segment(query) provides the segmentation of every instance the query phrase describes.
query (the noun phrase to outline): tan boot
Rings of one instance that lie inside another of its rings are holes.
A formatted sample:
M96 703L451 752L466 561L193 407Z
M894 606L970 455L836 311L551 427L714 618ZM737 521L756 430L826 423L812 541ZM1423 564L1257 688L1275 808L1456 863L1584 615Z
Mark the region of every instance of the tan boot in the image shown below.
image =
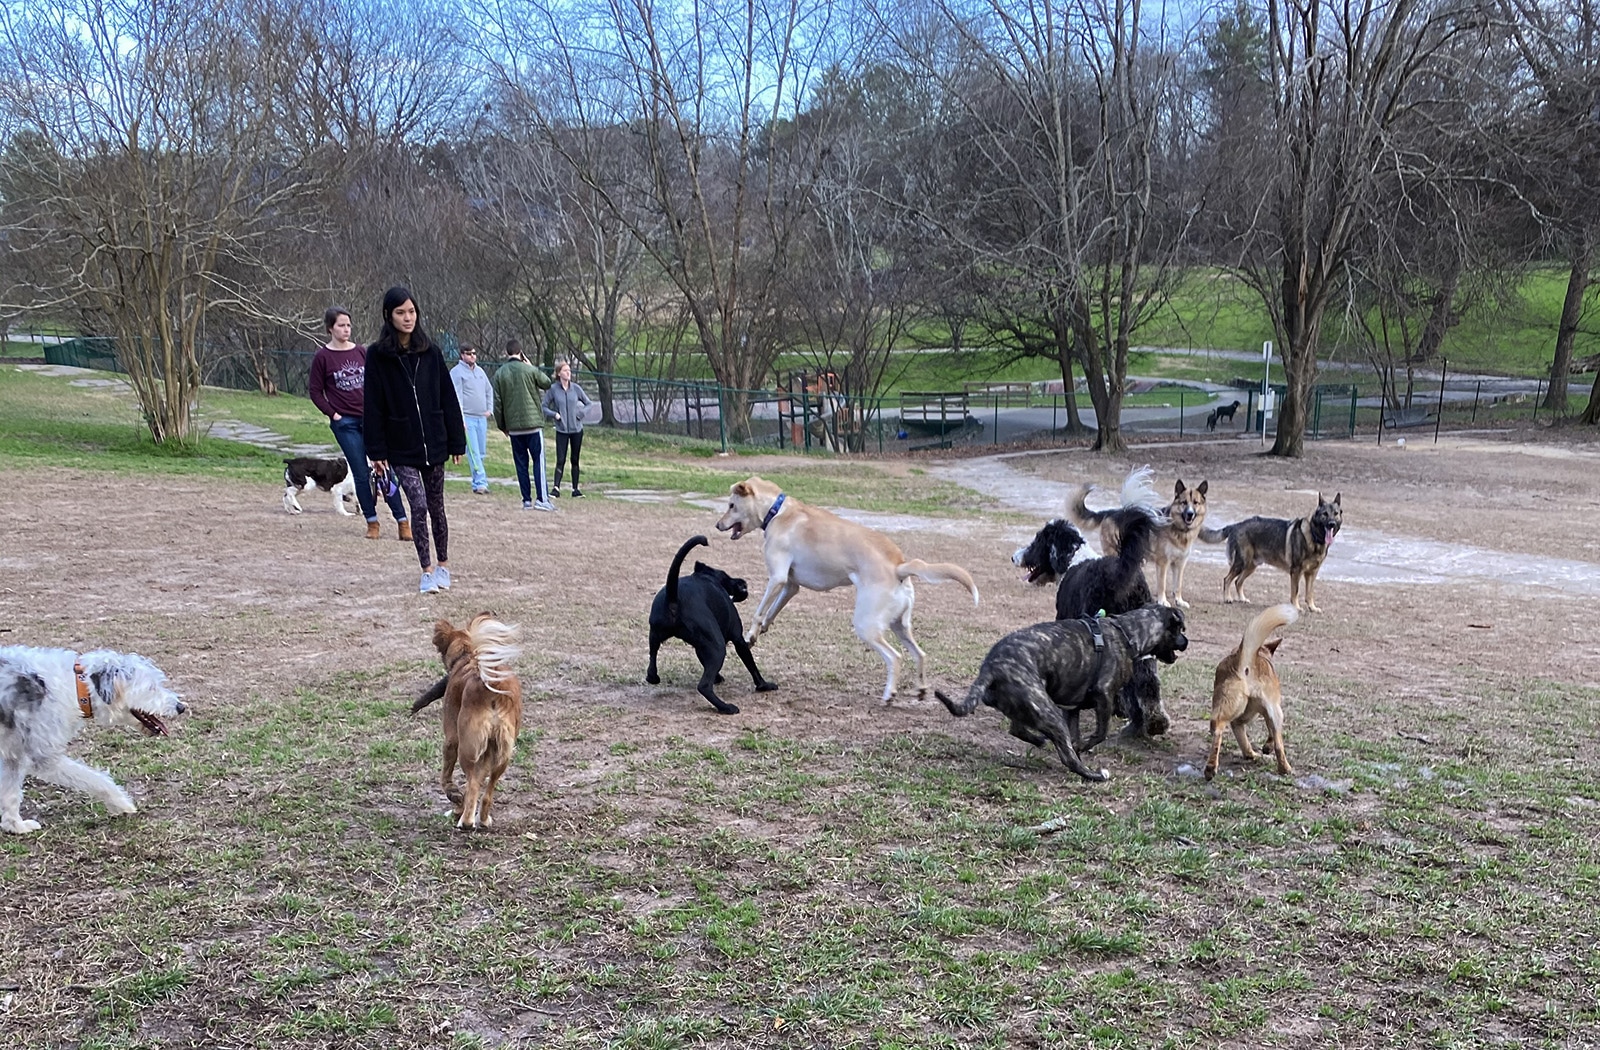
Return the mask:
M366 527L366 538L370 540L375 540L380 538L380 526L377 520L367 522Z
M413 541L413 534L408 520L398 521L398 540L405 542L409 542Z

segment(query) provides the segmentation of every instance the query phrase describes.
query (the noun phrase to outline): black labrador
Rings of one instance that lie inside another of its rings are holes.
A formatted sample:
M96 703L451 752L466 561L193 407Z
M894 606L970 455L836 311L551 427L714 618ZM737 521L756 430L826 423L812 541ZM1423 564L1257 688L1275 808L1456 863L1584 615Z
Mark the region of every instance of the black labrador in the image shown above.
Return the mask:
M709 545L705 535L696 535L684 543L671 562L665 586L656 595L650 612L649 665L645 681L658 685L657 656L661 644L672 638L680 638L693 647L704 670L697 689L720 714L737 714L740 708L717 697L713 685L723 681L720 671L725 660L727 643L732 643L739 658L751 674L758 692L772 691L778 687L764 678L754 662L735 603L748 599L747 582L697 561L691 576L680 579L681 566L690 549Z
M1170 664L1187 646L1183 614L1179 609L1151 605L1119 616L1043 622L1008 634L991 648L964 700L954 700L936 689L936 695L953 715L964 718L981 703L997 710L1010 721L1010 734L1035 746L1053 743L1064 764L1086 780L1105 781L1110 772L1087 768L1080 757L1105 739L1114 698L1133 676L1136 666L1150 656ZM1084 744L1079 733L1079 713L1093 707L1098 718L1095 734Z

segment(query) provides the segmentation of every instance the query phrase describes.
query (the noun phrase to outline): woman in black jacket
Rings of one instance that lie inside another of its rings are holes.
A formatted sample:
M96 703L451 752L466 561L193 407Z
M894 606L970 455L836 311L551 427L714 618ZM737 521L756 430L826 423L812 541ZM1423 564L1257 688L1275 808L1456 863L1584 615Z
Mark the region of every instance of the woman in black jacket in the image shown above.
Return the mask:
M391 287L382 299L383 326L379 338L368 348L364 397L363 435L368 456L373 462L377 478L391 474L404 491L409 504L413 538L422 571L420 593L430 593L451 588L448 560L448 529L443 496L446 458L458 464L466 449L465 423L441 352L421 326L414 297L408 287ZM438 567L430 566L429 521Z

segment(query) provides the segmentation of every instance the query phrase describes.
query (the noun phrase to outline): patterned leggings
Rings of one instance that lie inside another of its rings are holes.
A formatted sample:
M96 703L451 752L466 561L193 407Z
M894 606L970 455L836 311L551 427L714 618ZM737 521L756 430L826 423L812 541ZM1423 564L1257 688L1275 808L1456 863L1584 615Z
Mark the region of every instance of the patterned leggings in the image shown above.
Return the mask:
M421 568L425 571L430 568L429 527L431 520L433 541L440 564L448 561L448 527L444 505L444 489L445 467L442 463L437 466L423 469L396 465L393 469L409 505L414 543Z

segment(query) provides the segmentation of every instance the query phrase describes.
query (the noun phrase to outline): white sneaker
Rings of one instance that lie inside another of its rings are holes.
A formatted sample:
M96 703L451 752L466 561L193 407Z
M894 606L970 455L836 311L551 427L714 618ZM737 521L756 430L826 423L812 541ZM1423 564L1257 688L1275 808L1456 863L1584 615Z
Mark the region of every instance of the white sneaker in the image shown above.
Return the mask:
M522 506L522 510L530 510L534 508L534 504L533 501L523 501Z
M419 589L419 593L425 594L436 593L438 589L435 573L431 570L422 572Z
M441 565L435 568L433 572L434 580L437 589L448 591L451 587L451 575L448 569Z
M556 508L550 501L538 501L532 504L533 508L541 511L554 512Z

